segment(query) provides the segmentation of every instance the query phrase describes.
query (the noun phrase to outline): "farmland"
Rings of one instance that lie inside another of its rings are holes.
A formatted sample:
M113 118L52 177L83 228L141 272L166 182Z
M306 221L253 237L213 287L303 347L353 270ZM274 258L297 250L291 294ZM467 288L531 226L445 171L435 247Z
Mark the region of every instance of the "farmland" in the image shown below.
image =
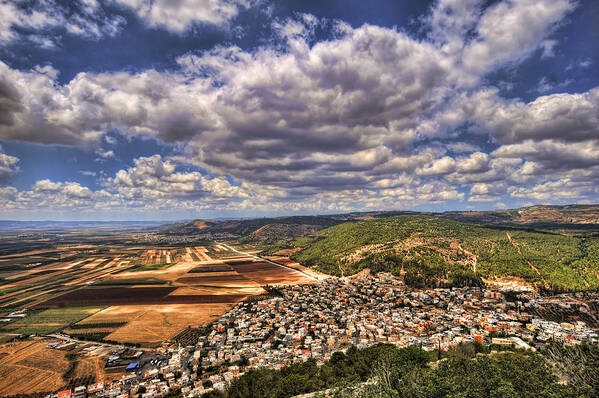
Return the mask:
M189 326L196 327L211 322L215 317L231 308L232 303L219 303L187 304L165 304L157 306L151 305L122 305L112 306L87 319L77 326L83 328L88 325L87 329L72 330L81 333L108 332L106 339L111 341L133 343L143 346L154 346L177 335L182 330ZM122 322L126 324L116 327L105 327L111 323L118 324Z
M104 363L108 354L106 350L85 351L86 348L92 347L92 344L84 344L76 348L72 347L66 350L49 348L51 343L56 343L56 339L39 338L22 341L18 341L0 344L0 358L2 362L0 369L0 396L23 394L30 394L38 392L49 392L64 388L73 379L84 379L90 381L106 382L116 376L116 373L107 374L104 369Z
M54 242L43 239L20 245L20 252L8 248L0 253L0 336L5 340L17 335L45 335L61 331L77 339L125 343L151 347L175 336L188 326L199 327L208 323L248 296L265 294L264 285L282 283L305 283L311 280L293 269L263 261L248 254L239 253L224 245L199 240L182 242L172 238L164 239L150 235L119 232L101 234L69 232L54 236Z
M169 294L177 288L173 287L116 287L105 288L85 287L48 300L38 305L47 308L55 308L74 307L79 306L83 303L106 307L116 305L143 305L212 303L219 302L235 302L245 297L238 295L217 295L219 296L198 294L190 295L171 295Z
M284 284L297 282L300 281L306 283L310 281L303 275L300 272L287 269L269 262L249 262L251 263L236 264L234 263L230 265L235 271L247 278L262 284Z
M11 332L19 334L45 334L54 332L79 321L101 310L103 307L75 307L73 308L49 309L38 312L30 312L29 315L10 324L6 328L10 327Z
M47 348L48 340L36 340L20 342L0 344L0 356L2 360L2 366L0 366L0 395L11 395L20 392L30 393L54 390L64 385L62 375L69 365L64 352Z

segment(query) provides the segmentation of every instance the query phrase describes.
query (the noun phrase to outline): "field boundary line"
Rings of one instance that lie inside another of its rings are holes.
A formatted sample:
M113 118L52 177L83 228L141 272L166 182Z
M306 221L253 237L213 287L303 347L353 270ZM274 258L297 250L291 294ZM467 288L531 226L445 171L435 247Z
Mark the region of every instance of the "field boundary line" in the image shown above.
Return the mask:
M277 263L262 257L245 252L240 251L224 243L217 243L223 246L234 252L245 255L249 257L263 261L271 264L291 270L302 274L308 278L314 281L318 281L317 278L305 272L285 265Z

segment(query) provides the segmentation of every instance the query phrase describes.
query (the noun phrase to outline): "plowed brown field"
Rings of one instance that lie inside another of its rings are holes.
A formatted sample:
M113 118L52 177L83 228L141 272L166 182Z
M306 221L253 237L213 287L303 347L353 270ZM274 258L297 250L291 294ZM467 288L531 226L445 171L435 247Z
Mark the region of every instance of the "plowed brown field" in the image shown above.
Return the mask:
M265 262L252 262L254 263L236 264L228 264L236 271L243 276L260 284L294 283L307 283L312 281L299 272L280 266Z

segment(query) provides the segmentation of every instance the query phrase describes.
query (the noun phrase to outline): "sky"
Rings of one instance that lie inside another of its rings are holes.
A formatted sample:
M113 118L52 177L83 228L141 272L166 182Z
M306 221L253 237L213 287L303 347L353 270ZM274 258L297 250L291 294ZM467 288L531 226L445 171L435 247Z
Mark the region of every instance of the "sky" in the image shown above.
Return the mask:
M177 220L199 218L267 216L406 209L427 211L504 209L540 204L599 203L599 0L438 0L432 1L276 0L0 0L0 220Z

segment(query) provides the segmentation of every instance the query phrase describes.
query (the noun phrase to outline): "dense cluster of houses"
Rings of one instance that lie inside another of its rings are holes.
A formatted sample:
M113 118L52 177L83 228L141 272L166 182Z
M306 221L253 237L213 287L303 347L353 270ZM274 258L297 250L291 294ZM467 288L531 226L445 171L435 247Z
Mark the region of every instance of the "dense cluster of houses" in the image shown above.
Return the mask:
M491 337L514 336L534 346L550 340L573 343L596 340L597 334L580 321L574 323L545 321L531 314L529 309L539 305L534 299L526 301L508 301L500 291L473 288L416 290L405 289L399 279L389 274L368 275L353 281L331 278L317 284L280 287L281 296L256 302L242 302L219 320L211 333L197 343L203 352L202 366L214 366L227 361L234 362L241 356L248 359L250 365L278 366L312 357L322 360L328 359L332 352L345 349L352 345L363 347L380 342L387 342L402 346L417 344L426 349L442 348L447 349L462 342L492 343Z
M184 396L198 396L212 389L224 389L228 382L250 368L263 366L278 368L290 363L314 358L319 362L329 359L333 352L346 349L353 345L364 347L381 342L405 346L416 344L427 350L439 348L446 350L464 342L512 346L520 348L534 349L552 340L571 344L597 340L598 334L581 321L560 323L544 320L536 315L543 304L542 299L531 293L508 299L501 291L476 288L434 289L422 290L405 289L400 279L388 274L377 274L348 279L331 278L316 284L280 286L271 290L273 297L240 302L213 324L208 334L198 337L195 345L186 347L165 343L161 349L162 359L155 364L137 366L124 378L108 386L87 386L86 396L109 397L123 397L135 396L150 398L174 389L180 389Z

